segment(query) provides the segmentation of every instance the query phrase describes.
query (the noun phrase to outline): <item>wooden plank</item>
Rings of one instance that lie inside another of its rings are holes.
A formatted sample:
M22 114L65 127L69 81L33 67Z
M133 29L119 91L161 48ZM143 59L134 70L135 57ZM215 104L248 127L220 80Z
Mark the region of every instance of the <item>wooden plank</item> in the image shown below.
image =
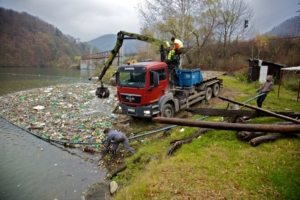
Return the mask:
M227 98L219 96L220 99L236 104L241 106L249 108L262 112L270 114L272 116L282 119L293 122L299 124L300 124L300 121L293 118L291 118L287 116L281 115L267 110L257 107L242 103L234 101L235 100L231 100Z

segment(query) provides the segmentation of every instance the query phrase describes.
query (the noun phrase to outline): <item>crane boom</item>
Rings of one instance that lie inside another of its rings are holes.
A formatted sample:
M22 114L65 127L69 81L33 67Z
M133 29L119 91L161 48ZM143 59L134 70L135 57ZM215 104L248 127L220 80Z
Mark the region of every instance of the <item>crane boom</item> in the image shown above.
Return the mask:
M106 62L105 62L102 70L98 78L101 84L101 86L97 88L96 92L96 96L100 98L106 98L109 96L109 92L108 88L103 86L102 78L103 78L110 66L111 66L114 59L118 53L123 44L124 39L134 39L142 41L149 43L154 44L160 47L161 59L163 62L165 53L164 55L165 50L168 46L167 42L144 35L133 33L128 32L124 31L120 31L117 35L117 39L116 43L114 47L111 51Z
M101 81L109 67L110 67L114 59L118 53L123 44L123 40L128 39L134 39L157 45L158 46L162 49L160 50L162 50L167 47L166 44L167 46L166 42L161 40L157 39L144 35L133 33L128 32L124 31L120 31L117 35L117 39L116 43L114 47L111 51L107 60L104 64L104 66L98 78L99 81Z

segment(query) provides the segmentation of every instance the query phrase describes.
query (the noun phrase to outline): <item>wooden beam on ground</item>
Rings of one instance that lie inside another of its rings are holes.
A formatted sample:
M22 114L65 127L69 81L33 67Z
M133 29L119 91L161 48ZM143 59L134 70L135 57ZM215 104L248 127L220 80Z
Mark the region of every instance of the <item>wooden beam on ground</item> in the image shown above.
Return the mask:
M268 113L252 111L253 110L233 110L223 109L205 108L189 108L185 110L192 113L193 113L210 116L220 116L227 117L246 116L254 117L261 116L273 116ZM278 111L274 112L277 114L284 115L290 117L297 118L295 117L300 117L300 113L290 112L276 112Z
M234 123L216 122L198 121L175 118L156 117L152 119L154 120L152 121L165 124L174 124L183 126L200 127L205 128L209 128L223 130L231 130L244 131L265 132L289 133L300 133L300 125L285 125L263 124L252 124Z
M278 114L264 109L257 107L242 103L238 102L235 101L224 97L219 96L220 99L226 101L242 106L256 110L262 112L270 114L272 116L283 119L289 121L299 124L300 124L300 121L293 118L288 117L283 115Z

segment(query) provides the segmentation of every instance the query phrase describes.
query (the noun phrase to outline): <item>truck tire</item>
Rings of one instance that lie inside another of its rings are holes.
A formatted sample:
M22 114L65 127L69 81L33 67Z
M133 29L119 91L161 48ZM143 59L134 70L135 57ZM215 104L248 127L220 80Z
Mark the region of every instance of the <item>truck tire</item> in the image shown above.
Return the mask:
M212 88L213 88L213 95L214 97L218 96L218 95L220 91L220 87L219 83L215 83Z
M164 104L161 111L161 115L162 117L166 117L170 118L174 117L174 107L169 103L165 103L167 104Z
M212 94L213 92L211 87L207 87L206 89L205 96L205 100L208 101L212 98Z

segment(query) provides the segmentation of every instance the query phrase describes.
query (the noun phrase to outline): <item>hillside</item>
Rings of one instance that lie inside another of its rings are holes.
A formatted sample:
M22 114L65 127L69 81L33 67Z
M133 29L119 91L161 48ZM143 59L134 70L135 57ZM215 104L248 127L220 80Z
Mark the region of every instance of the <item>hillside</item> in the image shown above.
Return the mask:
M0 44L1 42L0 51L0 67L21 66L46 67L50 66L67 67L73 64L76 56L80 56L81 53L88 52L88 45L86 44L76 42L76 40L70 36L64 35L60 30L36 17L30 15L24 12L21 13L11 10L0 8Z
M277 26L275 27L269 32L266 34L269 35L283 37L291 36L290 37L296 36L300 36L300 16L296 16L294 17L289 19L283 22Z
M107 34L99 37L88 42L90 45L96 48L100 51L108 51L112 50L114 46L117 39L117 35L115 34ZM140 49L145 48L146 44L145 42L134 40L125 40L123 43L124 54L127 55L137 53Z

